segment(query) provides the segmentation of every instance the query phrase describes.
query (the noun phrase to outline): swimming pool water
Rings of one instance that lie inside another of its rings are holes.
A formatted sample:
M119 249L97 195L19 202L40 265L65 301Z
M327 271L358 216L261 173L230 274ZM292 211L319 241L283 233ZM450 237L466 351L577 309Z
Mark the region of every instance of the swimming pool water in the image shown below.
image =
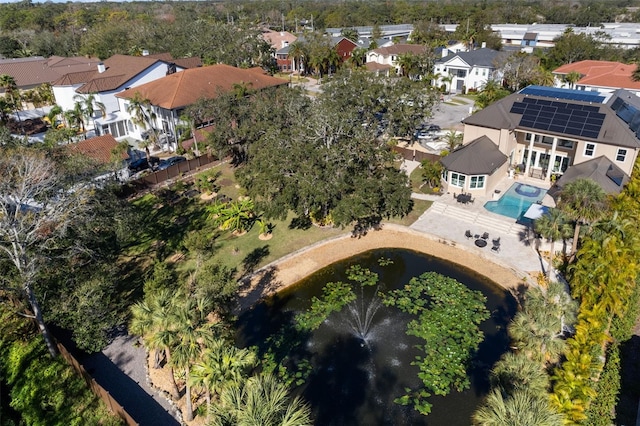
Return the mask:
M519 220L523 220L522 216L530 206L544 197L546 190L530 185L518 183L514 183L503 195L498 201L488 201L484 206L485 209L491 212Z

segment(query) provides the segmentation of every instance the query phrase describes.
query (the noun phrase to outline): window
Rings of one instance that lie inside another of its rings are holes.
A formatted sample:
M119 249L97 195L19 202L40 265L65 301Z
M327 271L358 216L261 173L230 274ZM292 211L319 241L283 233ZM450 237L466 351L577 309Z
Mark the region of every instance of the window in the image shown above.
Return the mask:
M457 72L456 76L459 78L465 78L466 76L466 70L457 70Z
M479 189L484 188L485 182L485 177L486 176L483 175L479 176L471 176L470 180L470 184L469 188L472 189Z
M451 185L464 188L466 176L465 175L454 172L452 172L451 175Z
M618 149L616 157L616 161L620 162L624 162L626 158L627 150L625 149Z
M584 155L586 157L593 157L595 153L596 145L596 144L591 143L587 143L585 144Z
M486 68L485 70L484 68L482 75L485 76L486 76L487 72Z
M479 70L477 69L475 69L475 75L477 76L479 74Z

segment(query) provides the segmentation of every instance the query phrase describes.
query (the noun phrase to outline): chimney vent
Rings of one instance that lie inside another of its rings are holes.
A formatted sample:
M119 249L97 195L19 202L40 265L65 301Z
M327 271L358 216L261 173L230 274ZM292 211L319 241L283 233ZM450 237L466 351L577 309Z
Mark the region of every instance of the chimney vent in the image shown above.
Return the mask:
M148 56L149 54L149 50L145 49L143 50L142 51L142 56Z
M101 62L97 64L98 72L100 73L104 73L106 70L106 68L103 62Z

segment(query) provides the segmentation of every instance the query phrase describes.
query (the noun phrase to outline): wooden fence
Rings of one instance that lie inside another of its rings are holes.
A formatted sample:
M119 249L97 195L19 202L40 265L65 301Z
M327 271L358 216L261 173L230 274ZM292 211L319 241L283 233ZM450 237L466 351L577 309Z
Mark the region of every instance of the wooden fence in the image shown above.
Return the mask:
M58 342L57 347L60 354L66 361L85 381L92 392L104 401L110 411L119 416L129 426L138 426L138 424L122 406L110 395L108 391L98 384L95 380L73 356L69 352L63 344Z
M392 149L396 152L400 154L405 160L413 160L421 162L426 159L433 161L437 161L440 159L440 155L428 153L422 151L411 148L400 147L395 145Z
M200 170L202 167L210 165L216 165L220 163L216 157L208 155L202 155L202 156L175 164L163 170L156 171L145 175L142 177L131 182L134 187L139 190L157 185L168 180L174 179L183 175L192 173Z

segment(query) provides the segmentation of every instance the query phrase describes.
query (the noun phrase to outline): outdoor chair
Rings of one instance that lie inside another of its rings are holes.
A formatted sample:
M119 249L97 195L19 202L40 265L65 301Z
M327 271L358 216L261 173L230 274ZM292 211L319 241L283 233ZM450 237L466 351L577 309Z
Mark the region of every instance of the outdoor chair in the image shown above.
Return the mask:
M499 246L500 244L500 237L496 239L491 240L493 241L492 242L494 246L497 245Z
M492 246L491 250L496 253L500 252L500 247L499 238L497 243L496 245L496 241L493 242L493 246Z
M474 237L470 230L466 230L465 235L465 236L467 239L471 239L474 238Z
M488 232L484 232L481 237L483 240L487 240L489 237L489 236Z

